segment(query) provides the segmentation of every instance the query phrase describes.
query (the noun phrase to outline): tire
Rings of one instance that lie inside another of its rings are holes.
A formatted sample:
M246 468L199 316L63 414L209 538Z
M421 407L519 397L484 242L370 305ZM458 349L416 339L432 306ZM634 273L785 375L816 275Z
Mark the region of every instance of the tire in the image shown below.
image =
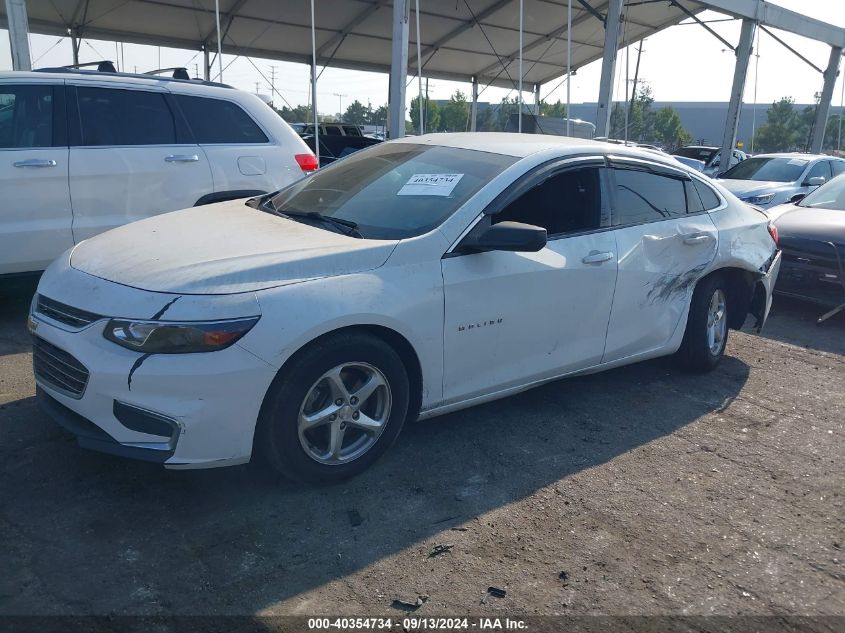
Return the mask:
M380 338L366 333L340 333L317 341L294 356L272 383L261 409L253 449L271 468L292 480L310 483L329 483L342 481L358 474L374 463L396 440L406 420L409 400L409 382L405 366L396 351Z
M713 370L724 355L728 337L728 312L730 308L727 301L728 293L725 281L720 276L716 275L704 279L697 285L691 301L687 324L682 344L675 356L679 364L685 370L701 373ZM716 318L711 321L711 314L714 310L721 313L721 318ZM720 312L717 306L722 306Z

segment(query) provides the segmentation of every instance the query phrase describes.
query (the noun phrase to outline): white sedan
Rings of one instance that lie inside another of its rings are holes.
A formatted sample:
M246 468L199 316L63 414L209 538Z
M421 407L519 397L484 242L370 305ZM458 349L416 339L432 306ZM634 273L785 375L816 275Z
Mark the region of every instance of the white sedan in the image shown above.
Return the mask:
M673 353L691 370L711 370L724 353L729 328L764 326L780 261L776 234L763 214L742 203L718 184L652 152L578 139L516 134L445 134L392 141L355 154L272 195L174 212L128 225L83 242L54 262L42 277L30 312L34 370L43 407L87 448L159 462L172 469L240 464L259 454L285 475L305 481L338 481L368 468L393 442L407 420L433 416L503 397L567 375L590 373Z

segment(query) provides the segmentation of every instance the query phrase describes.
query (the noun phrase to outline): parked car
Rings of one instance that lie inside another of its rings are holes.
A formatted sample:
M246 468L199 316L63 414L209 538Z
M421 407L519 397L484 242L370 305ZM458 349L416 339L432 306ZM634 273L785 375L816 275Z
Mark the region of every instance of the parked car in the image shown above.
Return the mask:
M793 153L782 153L778 154L761 154L749 159L720 175L719 182L742 200L765 209L790 201L795 196L802 196L828 181L835 175L845 172L845 160L829 156Z
M259 454L283 474L302 480L338 481L364 470L390 446L407 420L442 414L515 393L564 376L594 372L673 353L684 367L701 371L713 368L724 354L729 328L764 325L781 260L766 217L708 179L652 152L567 137L456 132L386 142L354 154L274 194L166 214L122 227L84 242L52 264L41 279L30 315L37 394L48 412L90 448L163 463L170 468L211 467L245 462Z
M822 322L845 308L845 175L841 175L814 190L801 199L772 209L769 214L778 229L783 256L783 265L775 290L779 293L816 303L832 309L818 319Z
M364 136L363 132L360 126L352 124L336 123L320 123L320 136L347 136L360 137ZM314 135L314 124L306 124L300 132L301 135Z
M699 172L704 172L705 165L704 161L680 155L672 155L672 157L684 165L693 169Z
M704 164L703 172L709 176L716 176L720 171L724 171L747 159L747 155L740 150L734 149L732 152L732 157L729 165L723 168L721 164L721 148L713 146L691 145L680 148L676 151L675 155L702 161Z
M3 193L3 211L0 215L0 275L43 270L52 260L70 246L110 228L167 211L277 190L317 167L313 153L279 116L255 96L220 84L152 76L54 68L45 72L0 72L0 189Z
M324 167L344 157L366 148L380 143L383 141L373 138L367 137L345 136L320 136L320 148L319 159L320 167ZM309 149L315 151L314 135L307 135L302 137Z

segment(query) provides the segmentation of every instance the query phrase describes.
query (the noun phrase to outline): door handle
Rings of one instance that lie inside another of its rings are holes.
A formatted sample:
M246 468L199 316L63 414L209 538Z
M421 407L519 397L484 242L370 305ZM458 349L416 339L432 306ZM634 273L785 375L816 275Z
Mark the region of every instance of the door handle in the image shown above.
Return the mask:
M49 167L53 167L57 165L56 161L52 159L28 159L24 160L13 162L14 167L18 168L33 167L38 168Z
M190 155L183 155L170 155L166 156L164 160L167 162L197 162L199 159L198 155L194 154Z
M689 245L693 245L705 243L710 241L714 238L708 234L704 233L698 233L685 236L683 240L684 244Z
M595 251L582 258L582 262L586 264L599 264L610 260L614 258L614 252L599 252Z

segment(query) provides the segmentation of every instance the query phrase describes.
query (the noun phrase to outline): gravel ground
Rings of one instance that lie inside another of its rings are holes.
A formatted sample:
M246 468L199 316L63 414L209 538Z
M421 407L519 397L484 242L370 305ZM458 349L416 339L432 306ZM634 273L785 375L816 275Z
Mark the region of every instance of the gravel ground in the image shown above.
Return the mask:
M845 514L843 510L845 441L845 313L820 327L813 325L814 308L778 300L765 337L732 333L727 356L715 372L702 376L679 373L664 359L600 374L557 382L508 399L410 426L387 456L361 477L335 487L305 488L278 481L252 465L208 471L172 471L84 451L37 410L24 321L31 287L0 298L0 615L106 614L318 614L401 615L391 602L428 597L415 615L503 614L636 615L845 615ZM506 589L506 597L481 599L489 585Z

